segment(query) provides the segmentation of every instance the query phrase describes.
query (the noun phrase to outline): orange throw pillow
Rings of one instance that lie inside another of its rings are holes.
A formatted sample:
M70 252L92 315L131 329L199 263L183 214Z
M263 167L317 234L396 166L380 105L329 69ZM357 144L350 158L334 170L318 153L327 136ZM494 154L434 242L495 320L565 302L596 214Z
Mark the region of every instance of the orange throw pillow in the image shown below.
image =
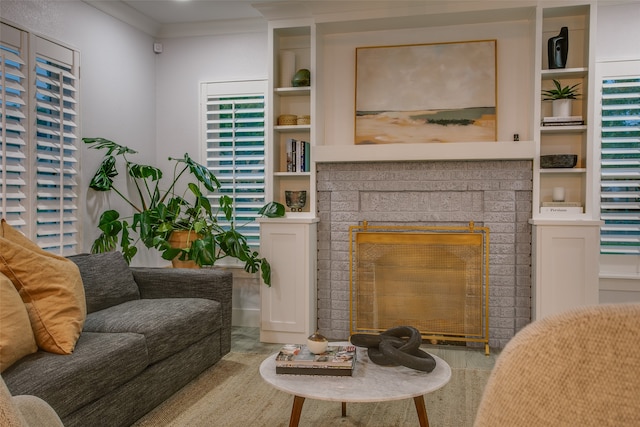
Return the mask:
M26 307L38 347L46 351L59 354L72 354L82 329L86 315L86 305L83 286L79 270L75 263L63 257L44 251L18 231L14 229L3 219L0 224L0 271L12 281Z
M0 273L0 373L23 357L37 351L37 346L26 308L20 296L11 281L4 275Z

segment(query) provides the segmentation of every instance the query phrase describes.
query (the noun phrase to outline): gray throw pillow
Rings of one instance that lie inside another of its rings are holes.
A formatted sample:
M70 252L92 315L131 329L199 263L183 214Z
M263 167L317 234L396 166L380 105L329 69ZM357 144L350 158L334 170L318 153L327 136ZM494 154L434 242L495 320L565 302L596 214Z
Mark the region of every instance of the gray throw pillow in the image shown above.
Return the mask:
M67 257L78 266L82 279L86 297L87 313L92 313L125 302L141 298L139 290L132 273L122 254L119 251L95 254L80 254Z

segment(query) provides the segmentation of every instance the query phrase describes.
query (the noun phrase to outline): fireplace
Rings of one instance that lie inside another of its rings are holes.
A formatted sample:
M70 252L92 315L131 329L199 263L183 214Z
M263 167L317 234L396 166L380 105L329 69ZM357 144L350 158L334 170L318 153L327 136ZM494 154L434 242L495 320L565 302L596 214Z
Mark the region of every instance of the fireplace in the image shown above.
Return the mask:
M489 230L485 227L478 228L472 223L467 227L416 227L412 226L394 227L370 227L366 222L361 226L350 226L350 333L378 333L398 325L409 325L417 328L424 339L428 339L435 343L440 341L483 342L488 355L488 308L489 282L488 271L489 249Z
M469 161L449 160L445 161L385 162L330 162L317 164L318 232L317 318L319 332L332 339L347 339L351 333L350 317L349 228L367 223L371 226L431 226L465 227L472 222L478 227L486 227L491 230L491 253L489 259L489 343L490 347L503 348L514 334L531 321L531 227L529 223L532 198L532 162L528 160L491 160Z

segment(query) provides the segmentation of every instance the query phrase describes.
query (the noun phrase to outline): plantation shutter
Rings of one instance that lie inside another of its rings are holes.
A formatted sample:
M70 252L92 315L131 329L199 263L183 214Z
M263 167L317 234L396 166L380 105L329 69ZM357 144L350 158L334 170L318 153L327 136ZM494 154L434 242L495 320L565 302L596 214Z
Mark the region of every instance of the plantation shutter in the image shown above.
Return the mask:
M265 99L266 81L249 81L247 82L213 83L204 84L203 103L205 130L205 146L206 165L218 178L221 184L220 191L209 195L213 206L219 206L219 198L225 194L234 200L233 220L236 227L242 226L241 232L246 236L251 246L257 247L259 243L259 225L255 220L258 216L258 211L265 203ZM225 228L230 223L221 215L218 220Z
M640 254L640 75L634 76L602 79L602 120L601 143L601 218L605 223L601 229L601 254Z
M1 97L0 114L1 137L0 162L0 191L2 198L0 202L0 214L10 225L24 232L28 221L27 214L27 186L28 180L26 166L27 136L27 78L26 63L25 59L27 38L25 33L0 22L1 27L0 52L0 93Z
M58 44L2 23L2 29L0 41L2 111L1 190L2 200L0 204L2 217L45 250L61 255L70 255L78 252L79 197L77 188L78 160L79 152L77 148L78 130L77 104L78 96L79 53Z
M37 243L44 249L64 255L74 253L78 238L77 143L78 136L77 121L77 58L73 51L37 37L37 48L34 69L35 73L36 133L37 207Z

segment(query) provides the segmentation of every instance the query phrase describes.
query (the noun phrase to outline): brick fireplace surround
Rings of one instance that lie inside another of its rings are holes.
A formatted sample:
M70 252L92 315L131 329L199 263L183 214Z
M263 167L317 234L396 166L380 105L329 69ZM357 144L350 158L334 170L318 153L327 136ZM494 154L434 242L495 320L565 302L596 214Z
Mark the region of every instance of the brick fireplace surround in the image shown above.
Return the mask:
M318 227L318 278L317 283L318 301L318 328L322 334L333 339L348 339L349 332L349 227L367 221L371 225L444 225L467 226L471 220L478 226L490 227L490 297L489 346L502 349L514 334L531 321L531 227L529 223L532 199L532 162L527 160L492 160L485 161L352 162L318 163L317 168L318 213L320 220Z

